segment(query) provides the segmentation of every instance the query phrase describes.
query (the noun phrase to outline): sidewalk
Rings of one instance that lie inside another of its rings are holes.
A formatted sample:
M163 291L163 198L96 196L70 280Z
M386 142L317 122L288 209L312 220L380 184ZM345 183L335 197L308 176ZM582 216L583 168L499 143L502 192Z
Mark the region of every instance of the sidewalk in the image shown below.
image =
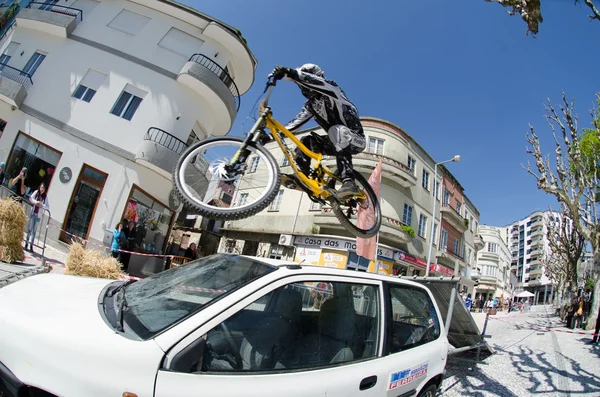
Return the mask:
M459 357L448 357L447 376L444 382L441 396L517 397L534 396L600 396L600 346L585 344L591 340L591 331L584 334L575 333L564 326L553 312L551 306L542 306L530 312L513 312L500 316L490 316L486 333L492 337L487 340L496 352L478 364Z

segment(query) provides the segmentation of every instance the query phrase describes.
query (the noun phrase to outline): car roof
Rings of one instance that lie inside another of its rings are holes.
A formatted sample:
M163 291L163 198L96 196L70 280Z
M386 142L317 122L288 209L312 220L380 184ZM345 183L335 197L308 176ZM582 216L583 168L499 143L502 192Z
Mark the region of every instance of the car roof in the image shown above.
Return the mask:
M244 255L239 255L241 256L250 258L271 265L282 268L292 265L301 267L295 271L304 274L308 273L312 274L316 273L321 274L349 277L363 278L416 286L423 288L425 287L421 284L410 280L397 277L372 273L366 272L351 271L347 270L316 265L304 264L301 262L296 262L289 260L282 260L263 257Z

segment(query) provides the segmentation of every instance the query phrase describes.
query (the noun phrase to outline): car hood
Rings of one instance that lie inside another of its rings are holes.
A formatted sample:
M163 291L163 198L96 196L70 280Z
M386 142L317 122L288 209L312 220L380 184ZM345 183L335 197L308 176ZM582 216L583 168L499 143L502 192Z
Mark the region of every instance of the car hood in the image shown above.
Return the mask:
M125 338L106 323L100 314L99 297L101 292L112 280L51 274L42 274L23 279L0 289L0 361L22 381L33 386L51 384L74 375L84 377L93 382L92 377L99 378L95 382L106 381L106 376L97 377L127 365L142 366L146 363L154 362L154 369L164 353L153 341L141 341Z

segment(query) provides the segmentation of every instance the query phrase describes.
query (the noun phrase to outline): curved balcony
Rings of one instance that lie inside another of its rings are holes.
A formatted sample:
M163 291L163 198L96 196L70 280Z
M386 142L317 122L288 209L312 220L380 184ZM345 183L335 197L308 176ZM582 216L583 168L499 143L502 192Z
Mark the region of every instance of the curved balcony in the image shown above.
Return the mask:
M171 174L181 153L187 148L187 144L169 133L161 129L154 127L150 127L146 133L143 140L139 146L136 155L136 161L143 164L168 178L171 178Z
M8 104L17 108L20 108L27 94L28 89L34 84L31 77L28 73L5 64L0 64L0 99Z
M466 225L465 219L457 210L448 204L444 203L441 210L442 216L454 227L461 233L465 233L468 228L467 223Z
M365 174L370 175L382 158L382 178L390 181L404 187L414 187L417 183L417 178L408 166L398 161L388 157L368 152L362 152L353 156L353 168L358 171ZM335 167L336 163L335 158L328 158L323 161L324 166Z
M413 239L407 233L401 229L404 224L397 220L386 216L382 216L382 224L380 230L380 235L390 238L399 243L407 244ZM315 214L313 222L316 225L327 230L331 231L333 230L346 233L344 228L340 224L335 215L331 207L324 207L319 214Z
M530 237L532 238L538 236L542 236L544 235L543 228L539 228L531 233Z
M213 132L214 135L225 135L230 129L232 124L236 117L240 104L239 91L234 81L226 70L209 58L201 54L194 54L189 59L187 63L185 63L178 76L177 81L181 82L202 96L209 104L217 117L217 123Z
M38 2L34 1L29 3L25 9L23 9L18 13L16 18L18 26L28 28L35 29L44 33L48 33L62 37L69 37L72 32L83 19L83 11L80 9L44 2Z
M485 247L485 243L482 238L481 235L478 234L474 236L474 243L476 251L480 251L481 250Z

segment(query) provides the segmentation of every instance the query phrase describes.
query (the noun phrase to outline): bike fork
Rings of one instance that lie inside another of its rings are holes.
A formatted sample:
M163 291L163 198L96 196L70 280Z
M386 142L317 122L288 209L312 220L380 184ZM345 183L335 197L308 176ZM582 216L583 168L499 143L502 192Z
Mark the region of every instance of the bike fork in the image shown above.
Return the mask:
M241 146L229 162L229 166L233 167L238 163L244 163L247 159L250 152L247 147L250 142L257 142L263 132L261 128L260 129L261 125L264 121L265 114L262 114L255 123L251 130L246 136Z

